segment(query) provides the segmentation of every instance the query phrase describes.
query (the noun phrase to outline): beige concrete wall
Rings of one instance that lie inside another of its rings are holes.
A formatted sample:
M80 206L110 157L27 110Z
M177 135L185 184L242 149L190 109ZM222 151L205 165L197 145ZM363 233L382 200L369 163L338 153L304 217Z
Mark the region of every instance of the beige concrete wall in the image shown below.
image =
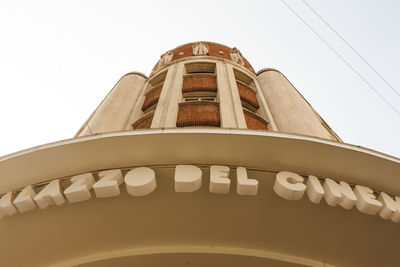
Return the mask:
M241 109L236 107L233 100L232 91L231 87L230 80L226 63L220 62L216 62L217 84L218 89L217 91L220 108L221 126L223 128L246 128L243 113ZM241 125L238 125L237 114L238 112L242 112ZM236 100L240 103L240 99Z
M232 98L229 100L232 102L234 109L236 120L237 128L239 128L246 129L247 127L243 111L243 108L241 103L236 81L232 65L226 63L227 73L227 74L229 81L229 85L231 93Z
M328 139L336 140L323 125L317 114L315 114L311 106L307 102L286 78L283 74L275 70L262 70L257 75L257 79L271 112L278 131L283 132L308 135Z
M184 70L184 62L179 62L181 63L176 64L176 68L174 80L170 87L170 91L167 103L169 105L165 109L165 115L162 126L164 128L172 128L176 127L176 123L178 114L179 106L178 106L182 99L182 89Z
M176 119L171 119L166 123L166 118L170 118L172 114L168 114L171 103L170 104L171 99L170 99L172 92L175 87L175 83L177 79L177 75L182 77L183 73L183 64L179 64L180 66L178 71L178 64L174 64L168 67L168 72L164 82L163 86L154 116L152 121L151 128L159 128L163 127L167 123L171 123L173 125L170 127L174 127L174 120L176 123Z
M82 136L100 133L119 131L123 131L128 119L131 114L137 100L146 80L146 76L142 74L133 72L122 77L87 121L78 132L76 136Z

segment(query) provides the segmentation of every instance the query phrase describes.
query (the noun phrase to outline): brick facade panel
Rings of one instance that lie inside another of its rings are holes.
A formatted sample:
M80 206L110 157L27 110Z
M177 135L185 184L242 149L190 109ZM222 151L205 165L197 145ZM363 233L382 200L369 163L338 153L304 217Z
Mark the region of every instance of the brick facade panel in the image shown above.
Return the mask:
M177 127L194 126L209 126L220 127L220 122L219 103L215 102L202 102L184 102L179 104L179 108L177 122Z

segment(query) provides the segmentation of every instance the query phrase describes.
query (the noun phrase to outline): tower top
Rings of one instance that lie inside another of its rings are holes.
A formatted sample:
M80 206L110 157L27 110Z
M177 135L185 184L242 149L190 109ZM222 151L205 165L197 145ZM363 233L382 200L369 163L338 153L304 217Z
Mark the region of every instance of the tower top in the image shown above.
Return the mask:
M177 47L164 53L160 57L160 59L154 67L152 73L162 69L171 63L179 60L184 58L200 56L205 56L219 58L232 61L237 64L241 65L249 70L254 73L255 72L251 65L247 60L236 47L231 48L227 46L220 44L212 42L200 41L189 43Z

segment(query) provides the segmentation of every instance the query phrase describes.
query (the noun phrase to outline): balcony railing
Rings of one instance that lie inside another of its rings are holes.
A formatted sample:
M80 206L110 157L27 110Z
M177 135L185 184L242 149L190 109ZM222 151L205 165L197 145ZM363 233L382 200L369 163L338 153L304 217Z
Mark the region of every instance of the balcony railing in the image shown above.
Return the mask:
M147 129L151 127L152 122L154 115L154 111L147 114L138 120L133 124L132 123L132 128L136 130L137 129Z
M216 76L213 74L190 74L184 76L183 83L182 91L184 94L187 93L202 91L203 92L216 92L217 90Z
M251 106L250 107L246 106L246 108L248 108L252 110L253 111L255 111L260 107L258 102L257 99L256 93L253 89L246 85L240 82L237 82L237 85L239 93L240 99L247 104Z
M219 103L211 101L192 101L186 102L179 103L179 108L177 120L177 127L198 126L205 126L220 127L220 120Z
M142 111L145 111L150 107L157 103L159 99L161 92L162 88L162 84L151 90L147 93L146 93L144 102L142 107Z
M243 110L247 127L249 129L268 130L268 122L256 114L252 112L245 109Z

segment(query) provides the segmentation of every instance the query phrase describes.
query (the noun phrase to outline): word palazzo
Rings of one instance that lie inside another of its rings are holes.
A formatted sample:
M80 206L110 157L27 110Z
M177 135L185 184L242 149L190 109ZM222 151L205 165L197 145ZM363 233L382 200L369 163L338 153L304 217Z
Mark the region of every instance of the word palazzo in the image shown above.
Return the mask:
M129 170L124 177L120 169L105 170L98 173L99 180L95 180L93 173L86 173L73 176L69 179L71 183L67 188L63 189L59 179L51 180L38 194L30 184L22 189L15 198L15 192L9 192L2 196L0 200L0 219L6 215L11 216L18 212L22 213L33 210L37 207L44 209L52 205L61 205L67 202L72 203L80 202L88 200L92 198L92 190L97 198L105 198L114 197L120 195L120 186L124 181L127 193L133 196L138 197L147 195L153 192L157 187L157 182L155 173L153 169L146 167L140 167ZM199 190L202 184L202 171L199 167L191 165L178 165L175 167L174 184L175 192L193 192ZM220 166L214 165L210 167L210 178L209 189L210 193L225 194L229 193L231 180L229 177L230 168L226 166ZM257 195L258 187L258 181L253 179L248 179L246 169L242 167L236 168L237 178L237 195L248 195L252 196Z

